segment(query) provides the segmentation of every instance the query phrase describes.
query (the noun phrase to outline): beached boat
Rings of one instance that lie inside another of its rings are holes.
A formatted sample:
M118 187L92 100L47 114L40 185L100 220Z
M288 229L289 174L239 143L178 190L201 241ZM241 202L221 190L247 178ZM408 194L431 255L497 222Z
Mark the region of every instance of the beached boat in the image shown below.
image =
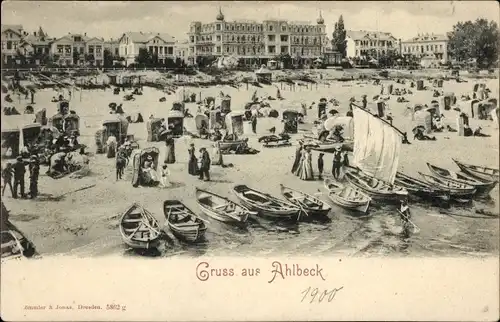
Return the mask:
M466 174L458 173L427 163L427 165L431 173L436 176L444 179L454 181L465 184L470 185L476 188L476 195L488 195L491 191L496 185L498 181L489 181L478 179Z
M245 185L236 185L233 189L233 191L242 203L243 205L252 210L257 211L260 215L276 219L283 219L298 218L300 208L288 202L281 200L262 192L252 189Z
M2 260L19 258L23 257L24 248L22 247L20 239L16 235L13 231L10 230L0 231L1 241L1 258Z
M433 176L425 174L418 172L424 179L426 181L431 185L444 190L448 190L452 198L467 199L472 199L477 189L470 185Z
M397 172L395 180L395 183L400 186L405 188L409 193L409 194L420 198L426 200L439 200L445 202L450 202L450 194L448 190L444 190L439 188L433 187L428 183L400 172Z
M177 200L165 200L163 206L164 214L166 218L166 224L177 238L183 240L190 242L197 242L203 238L207 228L204 221L188 208L181 202Z
M352 107L354 122L354 148L352 162L353 168L345 172L345 177L350 184L371 197L373 201L396 201L407 198L409 192L404 188L394 184L399 162L399 157L404 136L399 130L381 118L373 115L368 111L354 106Z
M321 215L326 216L330 212L331 208L327 203L313 196L291 188L285 186L281 184L280 187L282 195L284 196L286 200L300 208L302 213L307 216L312 215Z
M150 212L134 202L122 216L120 223L120 230L124 243L135 249L148 249L157 248L160 242L161 232L158 221L153 216Z
M371 199L368 195L359 190L347 185L342 184L326 178L324 181L324 185L328 192L328 196L333 203L345 209L358 211L364 213L368 211Z
M245 223L247 220L249 215L254 214L255 216L257 212L253 212L244 207L237 204L226 198L211 192L197 188L196 189L196 196L198 204L202 211L208 216L217 220L228 223Z
M467 164L454 159L453 160L462 171L476 178L489 181L493 180L498 182L500 179L500 170L498 169L483 166L479 166Z
M394 201L403 199L407 197L408 191L404 188L396 185L392 185L384 181L371 176L360 171L358 172L346 172L345 177L349 183L369 196L374 200L379 201Z

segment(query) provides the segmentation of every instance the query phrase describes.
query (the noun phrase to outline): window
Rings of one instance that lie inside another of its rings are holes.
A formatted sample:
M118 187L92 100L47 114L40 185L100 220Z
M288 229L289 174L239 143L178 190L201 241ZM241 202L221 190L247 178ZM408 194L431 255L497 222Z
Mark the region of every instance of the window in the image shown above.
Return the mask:
M231 28L232 31L236 30L234 29L234 25L232 25Z
M221 53L221 47L219 46L217 46L217 53Z
M268 53L276 53L276 50L275 46L268 46Z
M168 53L168 55L173 55L173 47L167 47Z
M101 54L102 50L102 47L100 46L96 46L96 54Z
M244 42L245 42L245 38L244 34L241 38L241 41Z
M426 45L426 51L429 51L429 45Z
M269 31L273 31L273 27L271 24L269 27Z
M153 46L149 46L149 52L151 52L152 54L153 50Z
M288 46L281 46L280 51L281 49L281 53L288 53Z
M268 41L272 41L271 42L275 41L275 35L268 35Z
M443 49L443 45L439 45L439 49L442 50Z
M71 54L71 46L65 46L65 50L66 54Z
M284 33L286 31L286 27L287 26L283 25L282 24L281 29Z
M194 36L190 36L190 42L193 43L194 43Z
M94 54L94 46L89 46L88 49L89 54Z
M219 24L216 25L216 30L220 31L221 29L221 25Z
M159 49L159 54L162 55L163 55L164 51L164 47L162 46L160 46Z
M226 52L229 52L229 47L226 47Z
M117 48L115 48L115 54L114 52L115 56L117 56L119 55L119 49Z
M221 41L221 36L219 35L217 35L216 39L218 40L216 41Z
M288 42L288 35L281 35L281 37L280 37L282 42Z
M127 47L125 47L125 55L129 54L127 52Z

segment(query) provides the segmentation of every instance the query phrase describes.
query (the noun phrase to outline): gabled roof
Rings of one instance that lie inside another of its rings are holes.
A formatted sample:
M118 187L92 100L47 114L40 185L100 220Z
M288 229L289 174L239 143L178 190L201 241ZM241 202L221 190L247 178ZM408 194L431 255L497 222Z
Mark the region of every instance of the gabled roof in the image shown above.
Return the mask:
M168 34L164 33L156 33L146 32L148 33L140 32L128 32L123 34L120 38L120 40L125 36L129 37L133 43L146 43L152 39L156 37L160 37L163 41L168 42L175 42L175 38Z
M448 40L448 37L446 35L442 34L435 34L437 35L431 34L425 34L423 35L419 35L416 37L414 37L404 41L405 43L414 42L419 42L438 41L444 41Z
M3 33L5 31L10 30L15 32L19 34L20 35L22 35L23 26L21 25L3 25L2 23L1 28L1 32Z
M354 40L361 40L365 39L370 40L396 40L396 39L391 33L387 32L372 31L360 30L361 31L348 30L346 33L348 37L349 37Z
M54 42L65 41L63 40L69 41L73 41L73 37L76 36L77 36L81 37L82 41L82 42L86 42L90 40L91 38L85 35L77 34L68 34L64 36L56 39L55 38Z
M25 36L22 41L25 43L27 43L33 45L40 45L38 46L44 45L48 45L54 40L51 38L40 37L33 35L27 35L29 36Z

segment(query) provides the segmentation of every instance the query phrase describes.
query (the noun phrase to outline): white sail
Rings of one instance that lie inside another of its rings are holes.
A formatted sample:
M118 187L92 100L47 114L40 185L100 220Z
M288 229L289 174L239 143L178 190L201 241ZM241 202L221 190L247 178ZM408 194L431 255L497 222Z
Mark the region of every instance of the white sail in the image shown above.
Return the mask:
M352 163L364 172L369 175L392 184L393 184L397 172L402 141L402 135L390 125L366 111L353 106L354 130L354 158Z

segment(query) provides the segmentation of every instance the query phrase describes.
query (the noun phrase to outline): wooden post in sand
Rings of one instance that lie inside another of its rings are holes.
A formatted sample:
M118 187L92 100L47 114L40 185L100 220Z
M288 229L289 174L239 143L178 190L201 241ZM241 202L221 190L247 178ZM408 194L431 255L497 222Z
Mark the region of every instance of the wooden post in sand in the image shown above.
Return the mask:
M248 92L248 82L246 82L246 89Z

